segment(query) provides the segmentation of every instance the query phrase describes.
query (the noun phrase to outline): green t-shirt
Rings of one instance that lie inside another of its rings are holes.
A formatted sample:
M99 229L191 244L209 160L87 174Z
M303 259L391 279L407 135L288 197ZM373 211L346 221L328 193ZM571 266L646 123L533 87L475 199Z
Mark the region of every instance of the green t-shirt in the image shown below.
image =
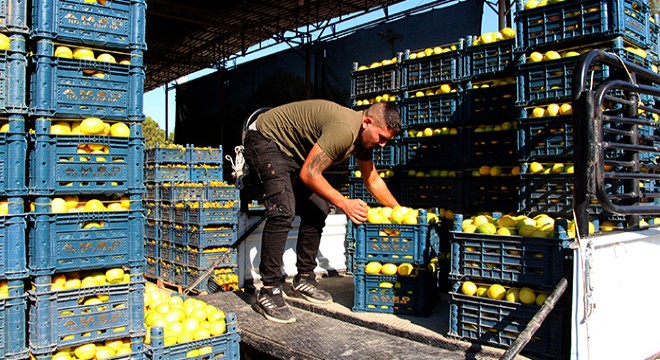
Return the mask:
M259 132L267 138L274 140L284 154L294 159L302 165L313 146L317 143L330 159L333 159L333 164L345 161L350 155L355 154L360 160L371 160L371 149L365 149L357 139L361 128L362 112L353 110L325 100L307 100L286 104L272 109L260 115L257 120L256 125Z

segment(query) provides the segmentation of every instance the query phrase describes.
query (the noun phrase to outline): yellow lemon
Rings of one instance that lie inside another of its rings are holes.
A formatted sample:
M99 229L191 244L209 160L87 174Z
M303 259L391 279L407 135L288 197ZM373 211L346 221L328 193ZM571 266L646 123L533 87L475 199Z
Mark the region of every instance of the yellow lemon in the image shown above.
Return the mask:
M68 207L66 202L65 199L59 198L54 198L51 202L51 212L56 213L62 213L67 212L69 211L69 207Z
M376 261L373 261L366 264L365 269L365 273L374 275L376 274L380 274L381 268L382 268L382 264L381 263Z
M86 202L86 203L83 210L85 212L99 212L106 211L106 209L104 205L100 200L96 199L91 199Z
M105 128L105 124L100 118L94 117L90 117L83 120L80 125L80 130L82 134L87 135L96 135L103 134Z
M470 281L465 281L461 286L461 292L466 295L472 296L473 295L477 292L477 288L476 284Z
M520 301L524 304L534 304L536 300L536 295L533 290L527 287L524 287L520 289L519 295Z
M110 130L110 134L111 136L120 137L129 137L130 135L130 130L128 126L125 123L121 122L116 122L111 126Z
M387 264L383 264L380 271L383 275L393 275L397 274L398 268L396 264L390 263L385 263Z
M65 46L57 46L54 51L54 55L55 57L59 57L71 59L73 57L73 53L71 49L69 47Z
M89 360L94 358L96 354L96 345L93 343L88 343L90 344L86 344L76 347L74 351L75 356L80 360Z
M493 284L488 288L487 292L487 296L492 299L501 300L503 299L506 293L506 290L502 285L498 284Z
M67 135L71 133L71 129L69 123L65 121L58 121L56 122L51 124L50 130L50 134L57 135Z

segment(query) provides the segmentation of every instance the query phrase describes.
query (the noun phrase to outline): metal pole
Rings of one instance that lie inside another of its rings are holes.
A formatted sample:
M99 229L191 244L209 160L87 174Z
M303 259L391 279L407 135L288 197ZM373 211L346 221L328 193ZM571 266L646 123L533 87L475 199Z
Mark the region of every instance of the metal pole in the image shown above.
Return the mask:
M169 85L165 83L164 87L165 93L165 136L166 140L169 140L169 121L168 110L169 106L168 105L168 101Z
M507 20L507 16L506 15L508 11L509 3L508 5L508 0L499 0L498 7L498 21L499 29L501 29L507 27L506 20Z
M534 334L538 329L549 314L554 308L556 304L567 288L568 283L565 278L561 278L559 282L539 310L529 322L524 330L519 335L511 346L507 350L499 360L511 360L520 353L524 347L531 339Z

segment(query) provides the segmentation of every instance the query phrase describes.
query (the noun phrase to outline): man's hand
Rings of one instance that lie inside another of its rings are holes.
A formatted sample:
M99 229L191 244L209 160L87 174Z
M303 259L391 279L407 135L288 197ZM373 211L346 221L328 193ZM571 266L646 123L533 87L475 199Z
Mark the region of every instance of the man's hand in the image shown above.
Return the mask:
M347 199L341 208L351 221L356 224L360 224L367 221L368 207L366 203L362 200L358 199Z

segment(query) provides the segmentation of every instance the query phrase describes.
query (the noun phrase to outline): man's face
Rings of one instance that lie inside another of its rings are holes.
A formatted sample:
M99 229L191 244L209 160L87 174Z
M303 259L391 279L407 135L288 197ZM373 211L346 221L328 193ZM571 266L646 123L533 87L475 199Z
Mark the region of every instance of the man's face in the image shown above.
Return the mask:
M374 146L378 145L382 147L386 145L387 142L393 139L395 135L393 131L389 130L385 125L383 121L379 121L368 116L366 116L362 124L363 130L360 138L362 145L366 148L370 148Z

